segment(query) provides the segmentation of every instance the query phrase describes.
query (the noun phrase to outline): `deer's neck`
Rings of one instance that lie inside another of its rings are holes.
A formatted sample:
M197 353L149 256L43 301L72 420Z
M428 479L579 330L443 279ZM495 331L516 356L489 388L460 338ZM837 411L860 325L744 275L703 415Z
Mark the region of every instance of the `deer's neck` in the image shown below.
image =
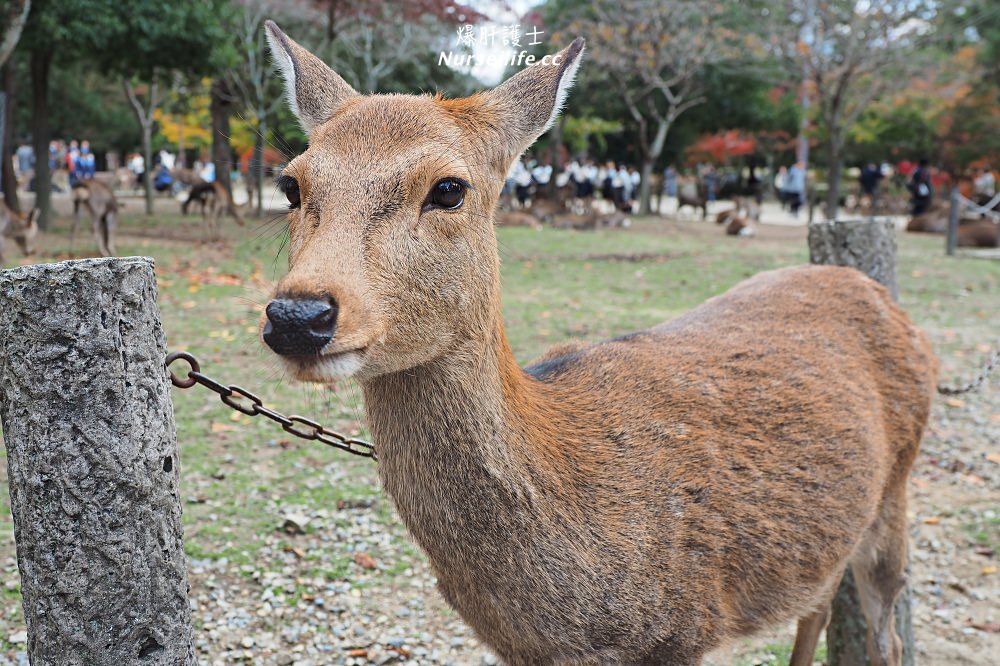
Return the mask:
M539 393L539 385L524 374L514 359L500 324L486 335L463 342L449 354L424 366L364 383L366 410L379 454L382 479L408 528L439 565L448 559L448 551L461 552L457 544L468 543L476 535L493 534L495 530L513 530L525 527L515 522L537 520L535 498L549 485L545 452L539 448L552 424L538 415L552 410Z

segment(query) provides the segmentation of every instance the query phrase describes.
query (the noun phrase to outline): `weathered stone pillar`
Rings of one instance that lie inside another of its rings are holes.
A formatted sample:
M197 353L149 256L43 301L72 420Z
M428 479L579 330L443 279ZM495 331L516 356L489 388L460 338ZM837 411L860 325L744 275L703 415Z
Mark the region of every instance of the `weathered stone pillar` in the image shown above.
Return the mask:
M898 289L896 281L896 231L892 220L867 218L869 219L827 221L810 224L808 236L811 263L852 266L889 288L894 299L898 300ZM867 624L862 611L853 575L848 569L833 601L831 619L827 629L828 666L864 666L868 663L866 651ZM908 585L901 593L895 607L896 627L903 644L903 666L914 666L914 642L911 611L911 593Z
M33 666L195 666L178 486L178 455L168 376L164 367L165 341L159 318L152 259L145 258L92 259L30 266L0 272L0 411L7 450L11 499L28 639L28 654Z

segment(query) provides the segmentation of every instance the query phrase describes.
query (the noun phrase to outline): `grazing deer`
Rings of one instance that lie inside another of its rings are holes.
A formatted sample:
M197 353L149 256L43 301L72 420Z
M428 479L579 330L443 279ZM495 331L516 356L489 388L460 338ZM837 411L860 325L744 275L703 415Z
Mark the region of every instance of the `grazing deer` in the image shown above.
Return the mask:
M6 239L13 239L26 257L35 254L35 242L39 233L39 229L37 221L41 210L34 208L27 214L16 211L8 207L4 201L0 198L0 267L4 264L3 252Z
M78 182L72 189L72 195L74 214L70 238L70 254L73 254L77 230L81 217L81 209L86 208L91 219L93 232L101 255L105 257L114 256L116 252L114 240L116 225L116 216L120 209L120 205L110 187L102 182L92 179L86 179Z
M694 213L701 207L703 221L707 216L707 197L703 188L696 182L681 183L677 196L678 202L676 212L679 215L682 208L689 205Z
M269 44L286 81L289 102L309 135L309 149L288 163L279 182L291 205L289 265L262 317L262 338L299 380L324 382L351 376L360 382L383 481L409 531L430 557L443 596L506 664L699 664L703 654L727 641L797 617L800 621L791 663L809 665L833 594L846 566L855 572L868 621L873 664L897 666L901 660L892 607L903 584L907 552L906 484L927 419L938 367L929 345L884 288L852 268L814 266L761 273L674 321L608 341L559 348L524 370L518 366L504 332L497 246L492 217L508 166L554 122L584 51L582 39L542 63L526 68L496 88L462 99L401 95L359 95L331 69L268 22Z
M188 197L182 205L182 214L187 215L190 204L195 203L200 204L202 217L205 224L204 233L210 238L219 238L218 220L220 216L228 213L234 218L239 226L246 226L240 211L241 207L234 202L228 190L221 184L217 182L206 182L202 181L194 184L188 193Z

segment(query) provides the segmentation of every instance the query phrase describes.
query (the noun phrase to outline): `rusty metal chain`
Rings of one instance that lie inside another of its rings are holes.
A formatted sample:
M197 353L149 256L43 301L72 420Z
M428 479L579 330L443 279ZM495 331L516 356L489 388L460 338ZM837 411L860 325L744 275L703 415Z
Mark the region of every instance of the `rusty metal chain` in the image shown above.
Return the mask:
M995 368L1000 360L1000 343L991 352L977 377L963 385L959 386L948 386L941 384L938 385L937 390L940 394L947 395L957 395L970 392L978 388L988 377Z
M200 363L196 357L188 352L181 351L168 354L165 361L167 368L180 359L191 366L186 378L179 378L170 370L170 378L173 385L178 388L187 389L199 384L218 394L222 402L231 408L249 416L263 416L279 424L285 432L300 438L311 441L317 441L362 457L378 460L373 444L364 440L347 436L327 428L315 421L299 415L288 416L264 406L262 399L246 389L235 385L225 385L201 373Z

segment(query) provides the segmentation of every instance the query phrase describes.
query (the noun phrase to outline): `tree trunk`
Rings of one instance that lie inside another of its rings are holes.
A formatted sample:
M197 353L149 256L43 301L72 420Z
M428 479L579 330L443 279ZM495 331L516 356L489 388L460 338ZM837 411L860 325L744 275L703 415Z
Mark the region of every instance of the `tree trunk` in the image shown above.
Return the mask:
M50 50L39 49L31 52L30 67L32 90L32 122L33 144L36 159L35 174L35 205L40 211L38 222L40 229L48 230L51 213L51 174L49 166L49 147L50 137L49 114L49 73L53 55Z
M836 220L839 207L839 200L842 162L841 164L840 147L836 135L830 136L830 143L828 147L828 167L829 169L827 181L828 187L826 205L826 216L827 220Z
M896 235L894 222L869 218L864 220L827 221L810 225L808 235L811 263L851 266L860 270L889 289L894 299L899 300L896 279ZM848 569L833 601L831 619L827 628L828 666L863 666L867 664L866 649L867 624L864 618L853 577ZM903 666L913 666L915 662L914 638L912 625L910 588L907 584L895 604L896 629L903 645Z
M212 150L216 182L220 183L231 195L232 191L230 173L232 162L232 151L230 141L230 114L231 104L229 91L224 79L220 77L213 80L211 88L211 101L210 108L212 124Z
M130 79L123 78L122 83L127 98L141 127L144 164L143 185L144 185L146 214L151 216L154 212L154 192L153 185L155 177L155 171L152 156L152 133L154 118L154 113L158 105L157 90L157 83L154 81L149 84L148 103L148 109L143 106L138 97Z
M0 336L0 411L7 450L11 502L28 640L28 661L35 665L84 664L91 666L195 666L185 555L183 550L178 455L168 376L164 366L165 341L157 308L154 269L148 258L86 260L27 266L0 273L0 330L17 330L17 335Z
M659 118L657 125L656 133L647 150L645 150L642 159L642 168L640 188L640 213L646 215L651 214L651 180L653 168L656 161L662 153L669 130L675 117L674 110L672 110L667 118Z
M642 161L640 172L641 181L640 182L640 213L646 215L651 214L651 184L653 171L655 163L655 159L648 157Z
M2 132L0 139L0 187L3 191L6 205L16 211L20 211L17 189L17 182L11 160L13 149L14 104L16 92L16 78L14 65L13 61L9 61L0 68L3 92L0 96L0 113Z

